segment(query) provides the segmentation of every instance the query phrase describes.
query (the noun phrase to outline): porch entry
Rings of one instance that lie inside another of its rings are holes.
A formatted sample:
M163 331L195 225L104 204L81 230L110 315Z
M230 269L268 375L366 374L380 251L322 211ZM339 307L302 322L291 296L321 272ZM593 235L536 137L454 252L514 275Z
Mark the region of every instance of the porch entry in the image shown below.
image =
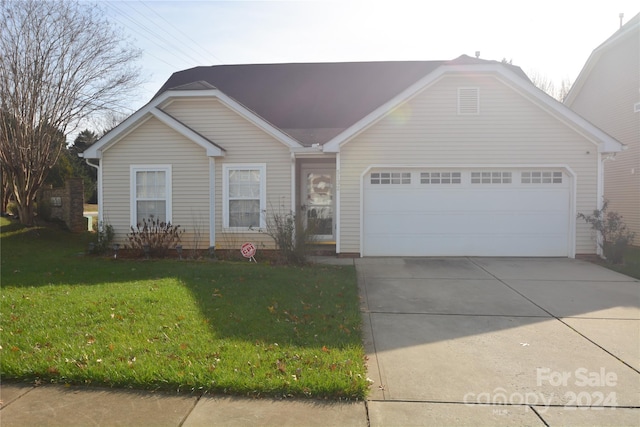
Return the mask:
M305 226L314 230L313 234L315 241L322 242L335 241L334 226L334 191L335 171L329 168L309 167L302 167L301 172L302 181L301 190L301 205Z

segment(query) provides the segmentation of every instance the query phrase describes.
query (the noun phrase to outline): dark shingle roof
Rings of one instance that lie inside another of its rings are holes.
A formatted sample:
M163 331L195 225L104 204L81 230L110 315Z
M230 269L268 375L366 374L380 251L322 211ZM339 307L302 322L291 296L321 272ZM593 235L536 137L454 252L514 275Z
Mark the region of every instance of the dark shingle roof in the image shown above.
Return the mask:
M464 56L451 61L415 61L269 64L225 65L192 68L174 73L165 83L155 96L172 89L177 89L196 82L206 82L242 104L275 126L288 133L305 145L325 142L362 118L443 64L459 65L496 63ZM526 78L520 68L505 64L517 73Z

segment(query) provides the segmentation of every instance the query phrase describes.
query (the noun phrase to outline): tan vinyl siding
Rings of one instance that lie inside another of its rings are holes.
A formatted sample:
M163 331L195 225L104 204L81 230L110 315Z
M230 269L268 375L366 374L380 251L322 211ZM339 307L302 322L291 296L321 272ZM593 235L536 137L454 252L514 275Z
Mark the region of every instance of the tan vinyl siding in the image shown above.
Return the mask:
M102 162L103 186L104 221L113 226L118 240L124 243L127 234L130 230L130 165L172 165L172 223L181 227L185 232L181 237L184 247L194 247L196 236L200 236L199 247L207 248L209 235L209 163L204 149L174 131L156 119L151 118L130 133L121 141L105 151Z
M640 243L640 113L634 113L634 104L640 102L640 35L637 30L633 35L611 46L600 56L574 100L569 106L588 120L628 146L628 150L616 154L615 160L605 162L604 195L610 202L610 210L619 212L628 226L637 236L636 244Z
M360 252L360 188L361 174L372 164L425 165L466 165L567 164L577 174L577 212L590 212L596 205L597 163L597 147L556 118L513 90L497 78L483 75L461 77L453 75L442 78L341 148L340 160L341 252ZM459 87L468 87L470 81L479 89L480 115L457 115L457 93ZM595 253L595 244L591 231L585 224L578 224L576 253Z
M255 231L240 232L223 230L222 205L223 164L266 164L267 194L266 207L268 216L275 210L285 214L291 211L291 160L289 148L281 143L217 100L199 100L191 99L175 101L168 106L164 110L185 124L225 149L225 157L215 159L215 188L216 248L239 249L243 242L250 241L256 244L258 248L273 248L273 241L266 233Z

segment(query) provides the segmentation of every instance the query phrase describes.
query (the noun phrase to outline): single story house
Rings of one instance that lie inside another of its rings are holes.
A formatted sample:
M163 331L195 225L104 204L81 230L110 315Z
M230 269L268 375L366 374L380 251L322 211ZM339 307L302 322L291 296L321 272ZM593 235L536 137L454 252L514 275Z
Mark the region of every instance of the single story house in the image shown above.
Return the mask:
M619 213L630 230L636 233L636 244L640 244L640 12L632 18L593 51L567 96L564 104L617 139L628 147L624 152L611 154L604 165L604 197L610 201L609 210Z
M151 215L182 227L184 246L238 248L248 240L260 247L273 247L273 242L263 231L272 215L294 212L313 224L317 240L335 244L336 254L362 256L519 256L568 257L597 253L596 237L588 225L576 219L576 214L595 210L603 193L603 158L624 148L621 143L535 87L518 66L464 56L450 61L260 64L198 67L174 73L152 100L83 153L99 167L99 219L113 226L117 239L124 240L132 225Z

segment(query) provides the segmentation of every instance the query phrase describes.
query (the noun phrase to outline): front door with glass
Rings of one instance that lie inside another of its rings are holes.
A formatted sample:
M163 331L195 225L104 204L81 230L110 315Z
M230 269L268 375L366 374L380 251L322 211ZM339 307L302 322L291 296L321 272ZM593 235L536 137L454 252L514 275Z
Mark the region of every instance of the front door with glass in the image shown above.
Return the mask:
M305 220L305 225L311 232L316 241L334 241L334 171L330 169L304 168L302 170L303 184L302 193L302 210Z

